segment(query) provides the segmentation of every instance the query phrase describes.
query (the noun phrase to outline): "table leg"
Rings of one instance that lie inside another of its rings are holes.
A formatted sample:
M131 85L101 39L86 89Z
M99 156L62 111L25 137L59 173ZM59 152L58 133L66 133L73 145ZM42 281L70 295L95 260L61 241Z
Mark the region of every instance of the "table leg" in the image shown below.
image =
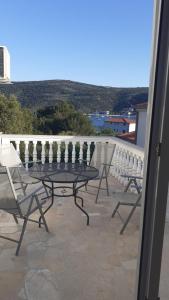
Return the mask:
M87 219L87 225L89 225L89 217L88 213L84 210L83 205L83 198L79 196L77 196L77 190L75 189L73 189L74 198L74 202L77 207L86 215ZM81 199L82 203L82 206L79 205L77 201L77 198Z
M51 199L51 203L46 209L43 213L43 215L45 215L49 209L53 206L54 200L54 185L52 181L51 191L52 191ZM39 220L39 229L41 226L41 222L42 218L40 215ZM43 181L42 183L45 185Z

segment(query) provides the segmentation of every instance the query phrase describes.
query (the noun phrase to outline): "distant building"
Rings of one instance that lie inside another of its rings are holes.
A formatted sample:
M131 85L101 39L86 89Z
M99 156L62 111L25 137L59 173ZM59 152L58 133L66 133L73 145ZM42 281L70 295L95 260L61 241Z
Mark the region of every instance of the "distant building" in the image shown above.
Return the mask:
M0 83L5 83L10 81L10 56L8 50L5 46L0 46Z
M124 118L120 117L119 118L115 117L112 117L105 121L105 128L110 128L117 133L122 133L131 132L135 131L136 124L136 120L132 120L128 118Z
M139 147L144 147L145 141L146 128L147 110L147 102L143 102L145 103L137 104L135 108L137 113L136 130L136 145L141 146Z

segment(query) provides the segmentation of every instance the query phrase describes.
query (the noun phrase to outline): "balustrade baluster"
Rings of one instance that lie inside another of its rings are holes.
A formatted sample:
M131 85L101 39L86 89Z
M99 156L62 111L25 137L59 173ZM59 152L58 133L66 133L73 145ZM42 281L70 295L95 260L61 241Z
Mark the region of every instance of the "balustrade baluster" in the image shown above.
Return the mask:
M91 150L90 152L91 142L87 142L87 154L86 159L88 164L90 162Z
M52 163L53 161L53 143L51 140L49 143L49 163Z
M41 142L42 147L41 158L42 164L46 163L45 162L45 146L46 142L44 141Z
M137 177L138 173L137 168L138 164L138 160L136 155L134 155L133 168L133 175L136 175Z
M33 162L36 162L37 160L37 147L36 149L37 145L37 141L33 141Z
M18 152L19 158L20 156L20 141L17 141L15 142L16 146L16 151Z
M83 160L83 142L81 140L79 144L80 144L80 146L79 159L79 160Z
M29 141L25 141L25 164L26 170L28 168L29 154L29 148L28 150L29 145Z
M76 157L76 153L75 149L76 145L76 142L72 142L72 161L74 164Z
M68 161L68 149L69 141L65 141L65 163L69 162Z
M61 141L58 141L57 144L57 162L60 162L61 160Z
M112 174L116 177L117 177L117 170L118 156L119 146L117 145L115 149L114 157L113 160L113 164L114 166L112 170Z

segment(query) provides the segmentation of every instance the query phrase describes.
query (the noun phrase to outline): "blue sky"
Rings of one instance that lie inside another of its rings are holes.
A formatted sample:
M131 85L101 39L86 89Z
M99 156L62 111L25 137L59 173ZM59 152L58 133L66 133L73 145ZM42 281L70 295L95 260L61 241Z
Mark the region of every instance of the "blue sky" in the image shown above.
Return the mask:
M11 55L11 80L15 81L30 80L61 79L71 80L99 85L114 86L148 86L151 52L152 19L153 11L153 0L41 0L6 0L1 2L1 6L0 45L6 45Z

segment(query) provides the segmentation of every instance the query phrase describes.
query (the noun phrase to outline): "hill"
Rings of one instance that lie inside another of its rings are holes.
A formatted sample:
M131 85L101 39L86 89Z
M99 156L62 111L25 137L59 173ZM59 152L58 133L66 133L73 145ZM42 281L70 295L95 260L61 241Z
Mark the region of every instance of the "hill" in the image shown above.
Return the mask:
M7 95L12 94L16 95L21 104L34 110L48 106L54 106L59 101L69 101L74 105L76 109L87 113L96 111L102 111L109 110L115 112L120 112L129 107L138 103L146 102L148 97L148 88L144 87L128 88L121 88L98 86L66 80L46 80L44 81L36 81L14 82L11 84L0 84L0 93Z

